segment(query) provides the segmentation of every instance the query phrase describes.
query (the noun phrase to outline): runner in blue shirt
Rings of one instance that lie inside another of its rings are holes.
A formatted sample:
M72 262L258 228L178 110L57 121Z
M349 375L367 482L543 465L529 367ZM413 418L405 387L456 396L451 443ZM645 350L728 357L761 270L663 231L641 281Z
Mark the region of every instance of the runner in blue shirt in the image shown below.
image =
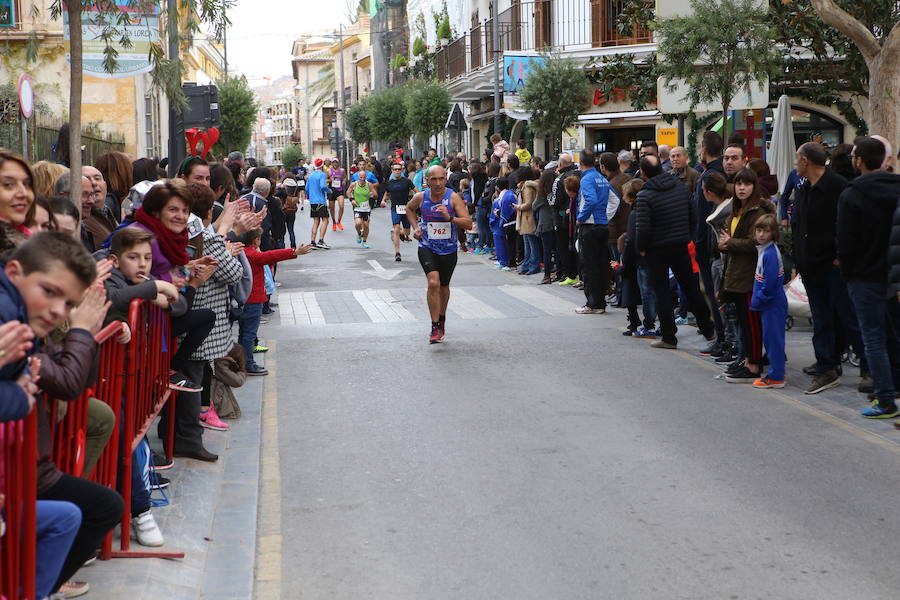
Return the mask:
M459 195L446 187L447 181L446 171L438 165L428 169L426 176L429 189L415 194L407 205L407 214L418 217L411 220L414 238L419 240L419 259L428 280L427 299L432 325L429 342L433 344L442 341L445 331L446 311L450 295L450 283L457 261L458 242L457 227L468 230L474 225L463 200Z

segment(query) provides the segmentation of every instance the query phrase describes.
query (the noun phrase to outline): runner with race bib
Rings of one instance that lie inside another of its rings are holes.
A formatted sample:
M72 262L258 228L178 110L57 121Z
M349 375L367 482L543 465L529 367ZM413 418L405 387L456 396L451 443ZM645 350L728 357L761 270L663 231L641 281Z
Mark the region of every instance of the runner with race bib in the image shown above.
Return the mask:
M446 186L447 180L446 172L440 165L428 168L426 178L429 189L414 195L407 205L407 215L419 217L411 220L415 239L419 240L418 257L428 280L427 301L432 322L432 327L429 342L433 344L442 341L445 333L446 311L450 296L450 282L457 263L458 242L457 229L470 230L473 224L462 198Z
M375 192L373 184L367 180L365 167L363 165L357 173L361 176L350 185L348 192L353 203L355 223L357 234L356 242L366 249L371 248L367 241L369 231L369 221L371 210L370 197Z
M345 172L340 166L340 162L336 159L331 162L332 167L329 172L329 184L330 188L329 199L329 211L332 221L332 231L340 230L343 231L342 221L344 212L344 192L346 184Z
M410 223L407 216L407 204L416 187L404 173L404 167L402 163L394 163L391 167L391 175L386 183L387 195L381 203L382 208L386 207L388 197L391 205L392 228L391 237L395 251L395 262L401 262L400 241L411 241L409 237L410 229Z

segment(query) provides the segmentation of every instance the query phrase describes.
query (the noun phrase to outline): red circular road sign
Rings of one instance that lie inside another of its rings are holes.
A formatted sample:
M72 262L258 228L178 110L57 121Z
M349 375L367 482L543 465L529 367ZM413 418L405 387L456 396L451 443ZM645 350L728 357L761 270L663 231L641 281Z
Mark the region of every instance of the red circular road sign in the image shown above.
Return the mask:
M34 108L34 97L32 83L31 79L28 75L23 73L19 77L17 86L20 111L23 117L27 119L32 116Z

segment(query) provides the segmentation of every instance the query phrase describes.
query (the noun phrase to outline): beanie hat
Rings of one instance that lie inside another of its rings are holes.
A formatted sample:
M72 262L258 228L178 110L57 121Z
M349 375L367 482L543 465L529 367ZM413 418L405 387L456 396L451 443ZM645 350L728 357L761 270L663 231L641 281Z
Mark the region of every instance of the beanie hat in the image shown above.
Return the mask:
M314 165L316 169L321 168L323 164L323 160L320 158L316 158L314 162Z

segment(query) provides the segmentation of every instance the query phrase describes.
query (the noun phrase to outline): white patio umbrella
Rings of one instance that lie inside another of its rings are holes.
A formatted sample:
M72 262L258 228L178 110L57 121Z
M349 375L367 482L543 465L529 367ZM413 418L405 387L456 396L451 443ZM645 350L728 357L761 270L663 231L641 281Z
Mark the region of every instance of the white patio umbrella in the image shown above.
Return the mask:
M777 176L779 186L782 191L790 173L795 166L795 160L796 146L791 118L791 108L787 94L783 95L779 98L774 121L770 148L766 156L771 172Z

